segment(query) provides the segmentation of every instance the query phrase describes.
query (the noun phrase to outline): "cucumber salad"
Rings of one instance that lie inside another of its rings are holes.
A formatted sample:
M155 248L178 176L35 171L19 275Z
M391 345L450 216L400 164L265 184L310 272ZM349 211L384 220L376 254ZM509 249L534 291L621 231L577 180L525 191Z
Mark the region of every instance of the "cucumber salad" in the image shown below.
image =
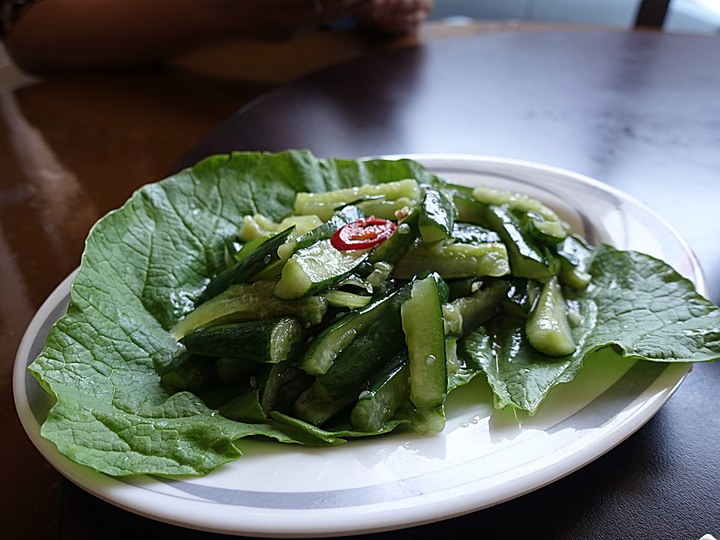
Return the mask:
M227 244L228 267L215 275L198 299L198 306L170 330L181 346L176 358L162 373L162 383L170 389L195 391L227 418L248 422L276 418L339 432L374 435L405 424L419 432L438 432L444 428L444 406L447 393L483 371L471 355L464 354L464 338L495 319L511 319L518 336L541 357L563 357L574 353L586 327L578 308L571 301L574 292L585 289L591 281L587 268L592 251L582 238L574 235L555 212L534 198L483 187L472 189L450 184L436 187L407 179L320 193L297 193L293 213L277 223L260 214L244 216L237 238Z
M447 395L473 380L489 385L495 407L533 416L556 386L571 382L591 356L601 353L620 361L692 362L720 359L720 310L666 263L644 254L586 242L552 208L526 195L485 187L468 187L440 178L413 160L323 160L301 150L274 154L249 152L209 158L163 181L141 188L122 208L101 219L91 231L67 312L52 329L45 348L28 370L55 399L41 431L65 456L107 474L199 475L240 457L241 438L256 436L284 443L331 446L400 429L430 435L444 430Z

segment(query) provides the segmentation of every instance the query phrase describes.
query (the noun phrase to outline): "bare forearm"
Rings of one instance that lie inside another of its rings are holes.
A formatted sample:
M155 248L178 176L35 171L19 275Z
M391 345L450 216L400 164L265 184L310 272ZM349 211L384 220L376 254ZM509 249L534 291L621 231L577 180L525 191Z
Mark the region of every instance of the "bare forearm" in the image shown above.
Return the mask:
M247 37L263 39L287 39L343 17L358 15L366 27L392 34L412 30L426 18L434 5L434 0L42 0L27 9L6 38L6 47L18 65L29 72L40 74L87 68L117 68L161 63L214 41L237 37Z
M29 8L10 33L6 41L7 49L22 68L34 73L46 73L71 69L132 66L159 63L213 41L238 36L278 39L287 38L321 23L330 18L352 13L363 0L326 0L327 9L319 14L312 0L45 0Z

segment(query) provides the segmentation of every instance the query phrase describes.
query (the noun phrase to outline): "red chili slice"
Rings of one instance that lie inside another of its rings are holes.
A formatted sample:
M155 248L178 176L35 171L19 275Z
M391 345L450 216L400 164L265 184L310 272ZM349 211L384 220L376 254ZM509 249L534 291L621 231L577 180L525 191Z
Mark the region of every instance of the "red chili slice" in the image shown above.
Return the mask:
M394 222L370 216L348 223L336 231L331 238L331 245L336 249L340 251L357 250L367 249L375 246L383 242L392 235L397 227Z

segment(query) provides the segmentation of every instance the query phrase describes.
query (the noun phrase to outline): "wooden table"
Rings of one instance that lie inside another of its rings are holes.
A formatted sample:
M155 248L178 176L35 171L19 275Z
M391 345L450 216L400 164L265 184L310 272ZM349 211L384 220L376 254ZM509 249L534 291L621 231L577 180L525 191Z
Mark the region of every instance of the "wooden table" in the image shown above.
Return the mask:
M32 84L1 94L0 155L0 288L4 300L0 309L3 458L6 468L1 515L9 537L28 538L174 535L175 539L212 537L129 514L91 496L61 478L34 450L13 413L9 383L15 349L32 315L55 286L78 264L84 236L96 218L120 204L139 186L219 151L307 148L321 156L351 157L403 153L456 153L493 155L536 161L577 171L622 189L654 208L687 239L704 268L712 301L720 302L720 223L713 209L720 195L720 38L619 31L527 31L493 33L422 42L411 47L375 47L369 54L276 89L248 105L248 100L285 81L238 81L184 68L205 64L192 57L178 67L160 71L71 76ZM698 365L662 410L627 441L576 473L521 498L473 514L413 530L385 533L377 537L411 538L419 533L446 536L471 534L491 538L700 538L705 532L720 536L720 471L716 454L720 443L720 364Z

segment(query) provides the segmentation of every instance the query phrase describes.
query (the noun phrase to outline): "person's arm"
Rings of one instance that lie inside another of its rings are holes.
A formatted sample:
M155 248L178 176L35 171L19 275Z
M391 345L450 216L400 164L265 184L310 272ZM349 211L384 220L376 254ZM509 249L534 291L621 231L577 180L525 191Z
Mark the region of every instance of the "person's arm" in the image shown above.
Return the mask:
M434 8L435 0L370 0L361 7L356 15L359 22L368 29L391 35L415 31L428 17Z
M341 17L353 14L366 0L70 0L42 0L26 9L5 40L7 50L19 67L33 74L44 74L72 69L127 67L160 63L214 41L243 36L264 39L285 39Z

